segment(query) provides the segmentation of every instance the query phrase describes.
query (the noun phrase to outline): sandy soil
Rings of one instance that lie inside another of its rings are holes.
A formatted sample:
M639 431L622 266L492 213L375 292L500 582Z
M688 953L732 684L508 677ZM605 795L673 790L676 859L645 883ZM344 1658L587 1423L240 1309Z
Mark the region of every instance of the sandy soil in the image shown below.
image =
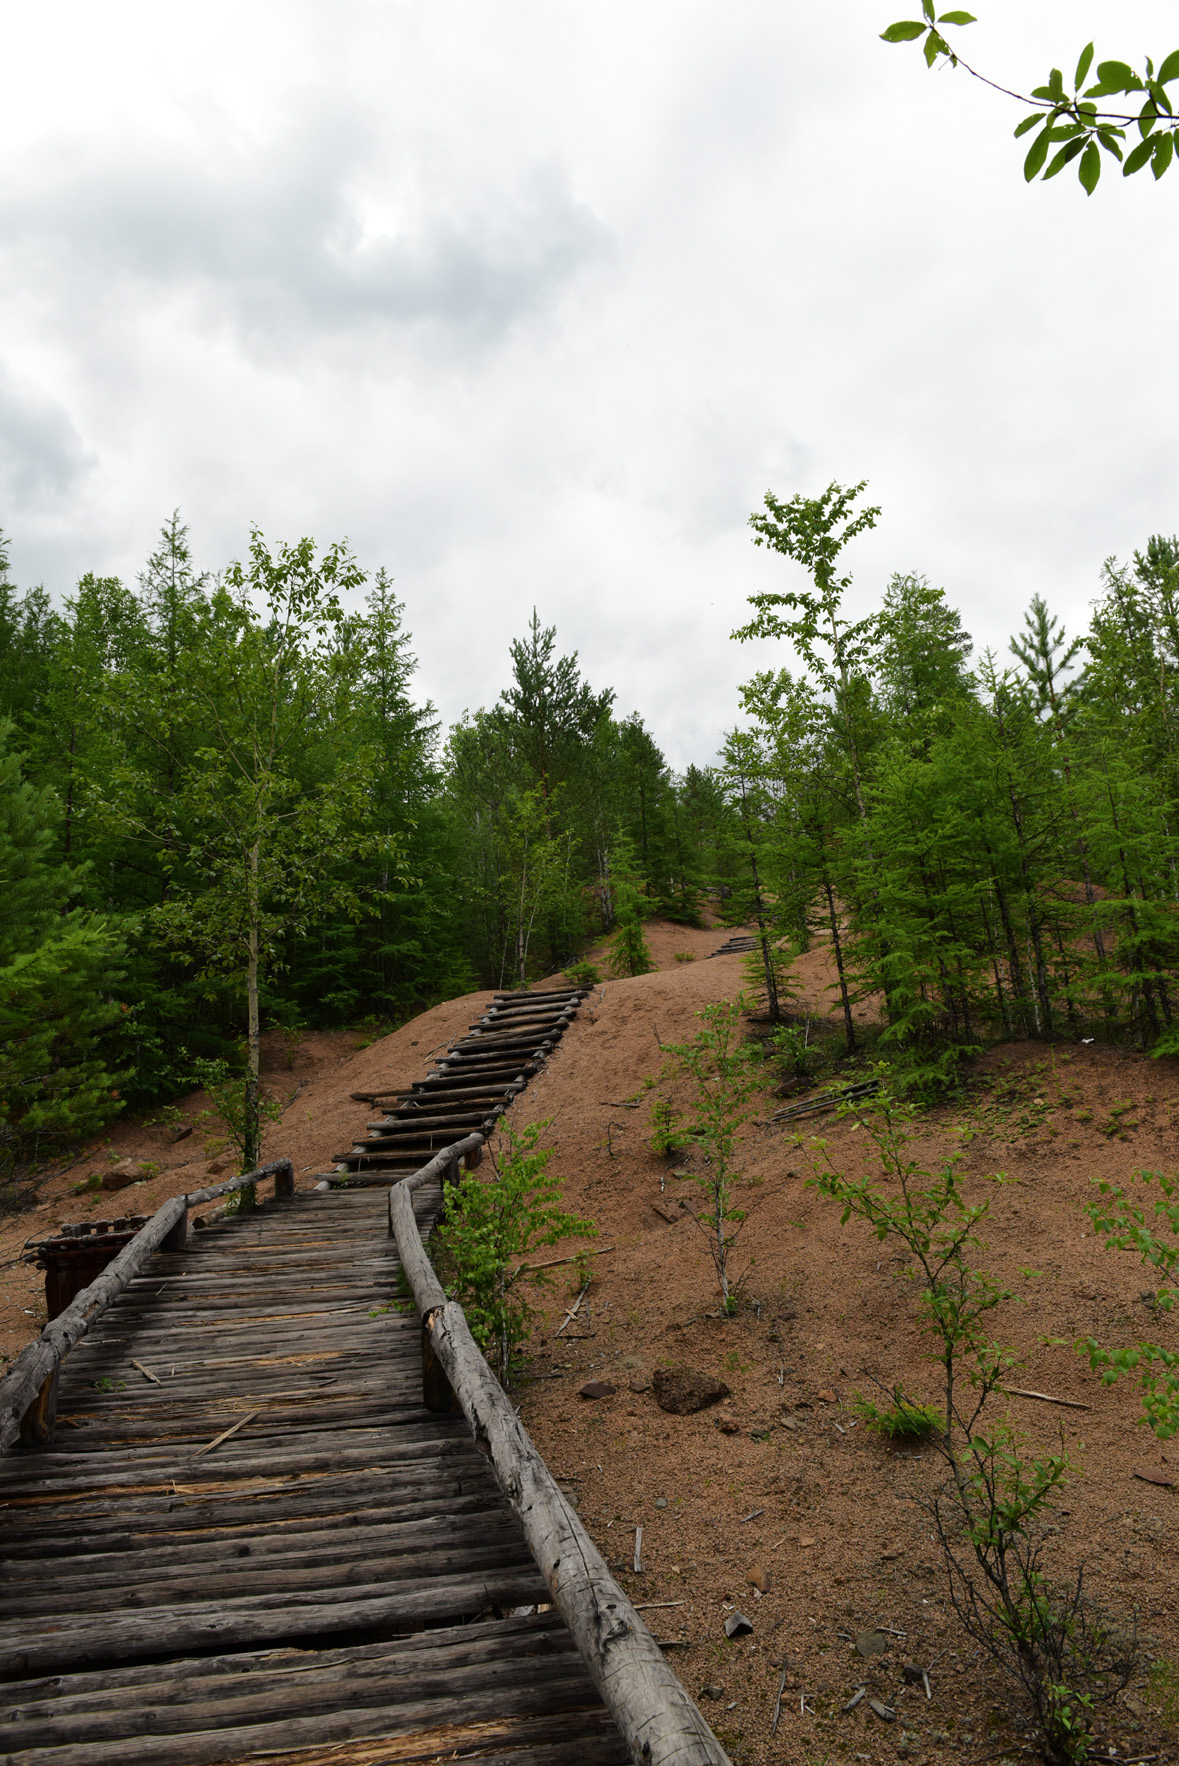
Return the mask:
M648 930L657 972L597 987L546 1069L513 1109L517 1123L546 1118L568 1205L596 1220L607 1251L573 1327L553 1335L569 1301L566 1280L545 1297L521 1414L656 1635L682 1644L671 1659L739 1763L1019 1758L1024 1744L1004 1692L950 1614L925 1506L940 1476L930 1450L892 1449L855 1420L852 1399L875 1378L935 1398L915 1297L899 1259L805 1184L820 1152L767 1119L778 1101L767 1097L745 1140L746 1169L765 1180L736 1260L746 1302L737 1319L723 1318L701 1230L677 1202L698 1192L671 1174L694 1163L650 1150L649 1101L678 1091L662 1079L662 1043L689 1038L702 1004L733 997L743 981L740 957L710 958L726 933L657 925ZM994 1332L1026 1358L1012 1384L1086 1404L1085 1411L1012 1398L1011 1415L1033 1444L1066 1445L1079 1469L1052 1524L1051 1549L1062 1572L1084 1557L1092 1593L1117 1609L1137 1608L1147 1643L1143 1674L1101 1734L1123 1759L1177 1757L1173 1732L1159 1724L1159 1678L1146 1685L1150 1662L1179 1663L1174 1488L1141 1478L1179 1478L1179 1443L1165 1447L1139 1425L1133 1387L1103 1388L1069 1344L1079 1335L1125 1345L1138 1334L1175 1335L1141 1298L1153 1284L1131 1254L1104 1251L1083 1211L1095 1178L1128 1179L1138 1168L1173 1170L1179 1067L1097 1047L997 1047L979 1062L964 1101L922 1119L915 1154L939 1162L969 1130L967 1190L992 1202L983 1264L1019 1296L998 1315ZM274 1050L274 1082L302 1088L267 1143L267 1153L291 1152L306 1182L352 1140L370 1113L347 1093L420 1076L428 1054L470 1023L486 994L439 1007L364 1051L344 1037L308 1039L289 1074ZM46 1187L40 1212L5 1224L0 1259L46 1222L153 1206L203 1178L209 1162L130 1122L112 1134L110 1150L170 1161L154 1182L86 1208L69 1186L105 1163L105 1144ZM657 1367L686 1365L724 1378L732 1399L693 1417L665 1415L648 1388ZM10 1355L34 1329L39 1277L6 1269L1 1341ZM825 1121L826 1156L850 1174L873 1165L862 1129ZM830 1008L827 954L820 948L799 963L808 1001L820 1013ZM898 1714L894 1722L839 1709L860 1684ZM888 1626L889 1650L866 1664L853 1651L855 1635ZM735 1607L753 1620L753 1635L728 1643L722 1623ZM902 1681L906 1660L928 1669L932 1697ZM590 1378L615 1384L614 1397L585 1401L578 1388ZM783 1666L786 1672L777 1737L769 1732ZM636 1527L643 1527L641 1575L632 1570Z

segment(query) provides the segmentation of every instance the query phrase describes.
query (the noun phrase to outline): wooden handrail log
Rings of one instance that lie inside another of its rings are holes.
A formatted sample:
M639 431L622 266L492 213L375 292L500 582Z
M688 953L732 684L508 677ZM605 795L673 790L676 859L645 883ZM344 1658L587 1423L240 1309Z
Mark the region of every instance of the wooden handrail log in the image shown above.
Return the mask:
M100 1274L21 1352L0 1384L0 1450L7 1450L19 1437L22 1419L64 1357L87 1333L109 1305L138 1274L151 1255L186 1218L188 1208L273 1176L284 1176L293 1183L293 1161L284 1158L211 1188L168 1199Z
M425 1249L413 1212L412 1191L436 1177L469 1143L461 1141L389 1191L389 1222L403 1270L422 1316L424 1335L478 1441L488 1455L498 1483L519 1516L529 1548L605 1702L626 1741L636 1766L731 1766L727 1756L565 1498L472 1337L461 1307L446 1297Z

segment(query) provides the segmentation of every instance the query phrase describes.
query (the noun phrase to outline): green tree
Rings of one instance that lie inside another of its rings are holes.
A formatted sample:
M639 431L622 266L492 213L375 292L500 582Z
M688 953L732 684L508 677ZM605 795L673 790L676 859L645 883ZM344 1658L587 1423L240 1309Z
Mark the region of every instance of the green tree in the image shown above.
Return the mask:
M357 673L343 640L348 622L338 596L362 585L364 577L343 547L331 546L319 558L310 539L271 550L255 530L247 564L233 564L202 610L200 629L176 681L156 669L130 672L111 683L110 701L124 739L124 758L105 801L108 821L153 850L169 879L168 892L148 915L156 935L209 979L230 978L244 995L246 1044L243 1156L247 1167L258 1162L261 1005L265 975L280 960L281 944L327 912L347 919L367 912L374 890L340 874L340 861L362 854L399 877L403 855L395 840L366 827L377 755L371 746L351 746L347 740ZM161 770L174 778L173 821L161 824L153 787ZM155 750L150 769L137 758L144 740Z
M124 1075L109 1070L102 1045L103 1033L128 1010L114 994L122 977L122 939L112 920L69 905L81 882L76 869L53 859L61 816L56 796L47 788L36 789L22 775L21 756L10 747L14 726L0 720L0 891L6 907L0 926L0 1170L10 1178L15 1165L98 1128L121 1110L120 1086Z
M733 1315L737 1309L736 1287L730 1269L733 1250L750 1214L738 1199L738 1190L747 1183L739 1163L738 1141L741 1129L750 1118L752 1101L758 1088L757 1051L741 1040L740 1019L744 1001L707 1004L697 1015L702 1027L688 1043L665 1045L672 1069L690 1083L688 1122L682 1134L704 1154L704 1170L687 1174L704 1196L704 1206L695 1218L706 1236L725 1312Z

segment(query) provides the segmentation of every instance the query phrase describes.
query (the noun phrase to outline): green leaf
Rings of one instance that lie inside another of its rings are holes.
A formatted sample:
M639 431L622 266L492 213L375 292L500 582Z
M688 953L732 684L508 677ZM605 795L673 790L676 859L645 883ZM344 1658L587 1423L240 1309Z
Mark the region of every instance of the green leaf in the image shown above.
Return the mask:
M1081 153L1085 145L1084 139L1079 137L1070 141L1053 157L1044 174L1045 181L1055 176L1069 163Z
M1125 137L1123 130L1104 127L1097 130L1097 138L1103 148L1120 161L1123 159L1123 151L1118 142Z
M1090 140L1083 153L1078 172L1079 179L1087 194L1092 195L1101 175L1101 160L1100 151L1095 141Z
M956 10L941 14L937 20L938 24L947 23L959 26L964 26L977 21L975 16L960 10Z
M1035 111L1023 119L1014 132L1014 136L1018 139L1042 121L1045 113L1041 111Z
M1079 90L1087 76L1094 57L1094 43L1090 42L1083 51L1078 62L1074 82L1075 88Z
M1155 179L1160 179L1169 168L1173 157L1174 145L1174 137L1170 132L1155 135L1152 170Z
M1129 176L1143 168L1152 157L1154 148L1154 141L1152 137L1148 137L1133 148L1125 160L1123 171L1125 176Z
M1029 182L1035 179L1045 162L1049 148L1052 142L1052 131L1046 127L1036 138L1024 162L1024 179Z
M1105 61L1097 65L1098 78L1101 91L1107 93L1120 92L1141 89L1142 81L1127 64L1116 61Z
M946 55L954 59L947 43L935 30L931 29L926 40L923 52L928 66L932 67L939 55Z
M914 40L924 34L927 27L924 22L912 21L900 21L889 26L881 35L881 39L890 43L895 43Z
M1064 97L1063 76L1059 69L1053 68L1050 73L1048 89L1054 101Z
M1179 50L1176 50L1166 57L1158 71L1156 78L1160 84L1165 84L1171 80L1179 77Z
M921 0L923 14L930 24L935 23L935 11L933 0Z

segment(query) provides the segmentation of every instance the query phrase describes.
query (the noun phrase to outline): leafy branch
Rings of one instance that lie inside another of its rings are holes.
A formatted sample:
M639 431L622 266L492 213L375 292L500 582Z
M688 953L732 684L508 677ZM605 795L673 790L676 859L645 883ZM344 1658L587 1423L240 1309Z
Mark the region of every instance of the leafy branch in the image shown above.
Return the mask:
M937 14L932 0L922 0L923 19L897 21L880 34L888 43L919 42L928 68L944 60L1006 95L1035 107L1014 129L1016 139L1037 131L1024 161L1024 175L1028 183L1041 176L1046 181L1077 160L1078 178L1090 196L1101 178L1102 150L1120 162L1125 177L1151 166L1156 181L1166 173L1176 155L1176 136L1179 126L1166 86L1179 77L1179 49L1168 55L1157 69L1149 56L1140 74L1122 60L1099 61L1096 82L1085 87L1096 55L1092 41L1078 59L1071 94L1066 90L1062 70L1052 67L1046 83L1023 95L988 78L958 55L942 33L942 26L962 27L977 21L973 15L960 9ZM1124 95L1143 94L1139 109L1105 110L1094 101ZM1128 129L1136 128L1140 138L1127 154L1123 148Z

